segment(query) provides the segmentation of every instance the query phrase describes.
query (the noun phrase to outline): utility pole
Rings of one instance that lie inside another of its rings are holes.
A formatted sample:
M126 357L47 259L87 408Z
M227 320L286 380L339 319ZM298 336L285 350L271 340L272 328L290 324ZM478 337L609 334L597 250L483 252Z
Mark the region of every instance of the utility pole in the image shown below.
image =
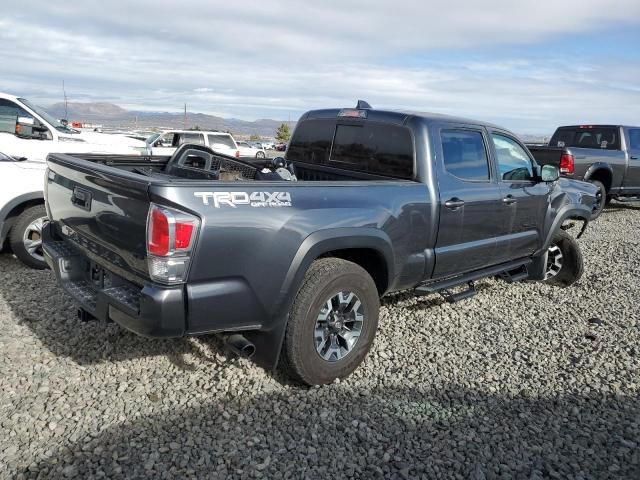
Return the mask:
M185 102L184 107L184 112L183 125L183 129L186 130L187 120L187 107Z
M65 115L64 119L67 120L68 120L68 105L66 93L65 84L64 78L62 81L63 92L64 100Z

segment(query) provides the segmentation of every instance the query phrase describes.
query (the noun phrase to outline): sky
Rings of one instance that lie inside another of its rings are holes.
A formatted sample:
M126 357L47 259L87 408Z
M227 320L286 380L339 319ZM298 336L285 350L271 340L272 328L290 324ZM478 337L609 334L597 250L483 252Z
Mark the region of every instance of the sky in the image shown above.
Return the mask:
M436 112L490 121L524 134L549 134L559 124L592 123L640 123L640 0L471 0L423 1L330 0L310 2L279 0L190 1L126 0L61 2L33 1L5 3L0 13L0 91L17 94L45 106L63 100L63 79L69 101L81 102L110 101L130 110L181 111L185 102L190 112L203 112L228 118L294 120L307 109L352 106L361 98L378 108Z

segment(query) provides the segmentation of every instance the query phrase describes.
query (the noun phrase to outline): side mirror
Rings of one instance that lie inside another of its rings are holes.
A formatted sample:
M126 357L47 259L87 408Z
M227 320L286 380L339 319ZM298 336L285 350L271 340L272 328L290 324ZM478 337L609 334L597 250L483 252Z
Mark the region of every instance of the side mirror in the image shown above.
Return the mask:
M15 132L16 136L23 138L34 138L35 134L34 130L35 124L35 119L31 117L16 117Z
M560 178L560 174L559 170L556 166L550 165L544 165L541 170L541 180L544 182L554 182Z

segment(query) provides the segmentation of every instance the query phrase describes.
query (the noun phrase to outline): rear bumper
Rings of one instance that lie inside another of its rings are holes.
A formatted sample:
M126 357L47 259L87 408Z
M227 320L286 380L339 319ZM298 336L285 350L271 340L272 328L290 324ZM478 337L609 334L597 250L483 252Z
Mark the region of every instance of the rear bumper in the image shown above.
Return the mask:
M127 329L137 334L148 337L179 337L184 335L186 330L184 286L166 287L150 284L140 287L104 269L99 279L91 279L91 264L85 255L70 242L55 238L48 224L43 230L43 249L46 262L50 266L62 288L85 310L100 320L112 320Z

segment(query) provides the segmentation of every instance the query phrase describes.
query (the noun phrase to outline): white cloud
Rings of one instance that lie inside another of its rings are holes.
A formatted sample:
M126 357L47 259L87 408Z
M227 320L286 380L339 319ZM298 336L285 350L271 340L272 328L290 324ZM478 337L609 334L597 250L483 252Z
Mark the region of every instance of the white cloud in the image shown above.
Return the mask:
M350 105L358 98L365 98L375 106L427 110L471 116L494 121L523 132L543 132L558 123L581 121L638 121L640 100L640 65L590 58L557 59L552 52L545 58L477 57L484 47L541 41L571 33L592 32L640 18L640 3L636 0L566 0L558 2L497 0L433 2L402 0L391 3L360 0L313 2L274 1L198 2L137 1L29 2L27 7L16 2L4 6L0 27L0 89L30 96L43 103L60 100L63 78L72 100L103 100L161 110L179 110L185 101L193 111L215 112L239 118L294 117L308 108ZM409 67L401 59L415 54L423 60L441 48L475 51L476 60L461 59L422 61L420 67Z

